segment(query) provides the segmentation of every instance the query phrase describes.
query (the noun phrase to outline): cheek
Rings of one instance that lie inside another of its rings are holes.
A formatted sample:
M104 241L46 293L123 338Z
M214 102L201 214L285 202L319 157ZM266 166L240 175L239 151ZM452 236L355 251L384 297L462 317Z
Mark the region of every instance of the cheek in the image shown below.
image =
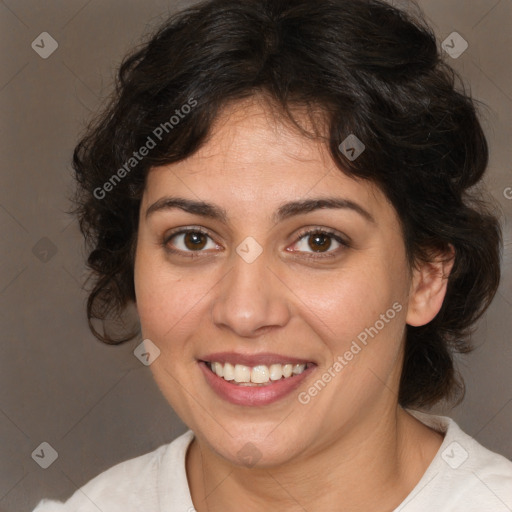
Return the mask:
M368 261L366 265L348 266L342 269L323 274L311 273L302 275L292 283L293 276L290 276L290 287L300 299L304 314L308 315L309 321L319 327L330 338L342 341L355 336L366 328L374 324L400 297L398 290L383 268Z
M134 271L134 279L138 313L140 319L143 335L165 349L169 348L168 341L173 340L174 345L197 323L197 316L202 307L204 298L208 291L208 283L196 275L193 280L173 270L161 256L142 249L137 254Z
M361 265L346 266L342 271L326 274L322 277L311 275L302 277L296 284L294 290L300 299L304 319L323 342L329 356L325 362L327 367L324 371L336 376L329 391L332 395L326 402L336 401L338 397L342 397L346 404L351 403L353 407L372 396L377 396L381 391L383 382L387 382L399 363L405 322L404 284L393 277L397 274L390 273L388 267L374 260Z

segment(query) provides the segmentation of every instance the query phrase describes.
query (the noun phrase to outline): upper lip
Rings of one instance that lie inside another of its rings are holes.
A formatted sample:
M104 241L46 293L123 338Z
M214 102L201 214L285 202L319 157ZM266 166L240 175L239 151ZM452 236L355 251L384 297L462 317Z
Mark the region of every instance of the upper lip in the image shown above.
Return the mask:
M252 367L260 365L270 366L272 364L285 364L289 363L294 364L314 364L311 360L271 353L247 354L231 352L216 352L197 358L201 361L210 362L229 363L234 365L238 364Z

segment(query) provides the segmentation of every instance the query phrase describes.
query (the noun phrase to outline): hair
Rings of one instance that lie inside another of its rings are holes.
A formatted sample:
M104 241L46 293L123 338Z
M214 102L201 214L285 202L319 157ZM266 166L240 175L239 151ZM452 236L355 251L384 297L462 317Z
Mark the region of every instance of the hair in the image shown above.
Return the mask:
M459 75L444 61L431 28L420 18L378 0L209 0L172 15L147 41L124 58L116 76L115 90L104 109L89 126L74 150L73 162L77 183L72 213L76 215L89 249L87 264L95 284L88 293L87 316L93 335L107 343L123 343L136 337L135 331L115 338L96 330L91 320L118 317L135 299L133 270L140 204L148 171L155 166L177 162L192 155L208 140L214 122L226 104L257 96L266 97L274 113L298 127L304 136L321 137L304 131L292 113L298 107L322 112L326 133L323 138L336 165L346 175L375 183L385 194L399 216L410 270L419 262L429 262L454 246L455 257L443 305L433 320L422 326L406 326L406 338L398 401L402 407L429 407L440 400L464 396L464 384L454 366L453 354L469 352L474 325L492 301L499 285L502 236L498 218L476 187L488 164L488 146L476 112L476 102L466 93ZM350 133L365 143L365 149L356 160L349 160L338 147ZM133 152L154 145L144 157Z

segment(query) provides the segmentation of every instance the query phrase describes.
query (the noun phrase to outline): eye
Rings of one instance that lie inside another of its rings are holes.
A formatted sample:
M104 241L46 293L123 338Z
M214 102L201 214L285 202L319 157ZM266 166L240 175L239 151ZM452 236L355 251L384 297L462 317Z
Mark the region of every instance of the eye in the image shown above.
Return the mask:
M304 252L312 254L311 258L317 258L334 257L340 252L339 249L343 247L347 248L350 247L349 243L336 233L332 231L320 228L313 228L299 234L298 238L290 252ZM221 246L214 242L210 235L202 229L198 228L186 228L172 233L164 238L162 244L168 252L188 257L199 257L199 253L206 252L202 249L217 249Z
M299 238L297 242L295 242L293 251L308 252L322 254L318 256L312 256L313 258L332 257L336 256L341 247L349 247L349 244L340 236L334 232L323 229L315 228L299 234ZM334 243L334 250L330 250L333 248L333 241Z
M189 229L184 229L167 236L163 241L164 248L172 253L184 253L203 252L202 249L215 249L219 247L211 238L208 233L199 228L187 228ZM207 246L209 242L211 246ZM194 256L192 253L190 256Z

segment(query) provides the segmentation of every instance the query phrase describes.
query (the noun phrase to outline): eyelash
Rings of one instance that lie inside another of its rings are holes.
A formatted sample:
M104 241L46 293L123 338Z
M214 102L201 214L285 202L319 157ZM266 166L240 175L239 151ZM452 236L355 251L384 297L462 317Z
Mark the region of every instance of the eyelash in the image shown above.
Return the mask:
M299 233L292 245L294 245L304 238L316 234L324 235L333 239L342 246L326 253L307 253L309 259L317 259L332 258L337 256L339 251L351 247L349 243L338 235L334 231L324 228L309 228ZM168 245L171 239L179 235L191 233L199 233L213 240L209 233L200 227L188 228L173 232L162 239L162 246L167 252L190 258L194 258L201 257L202 250L196 251L185 251L174 249Z

